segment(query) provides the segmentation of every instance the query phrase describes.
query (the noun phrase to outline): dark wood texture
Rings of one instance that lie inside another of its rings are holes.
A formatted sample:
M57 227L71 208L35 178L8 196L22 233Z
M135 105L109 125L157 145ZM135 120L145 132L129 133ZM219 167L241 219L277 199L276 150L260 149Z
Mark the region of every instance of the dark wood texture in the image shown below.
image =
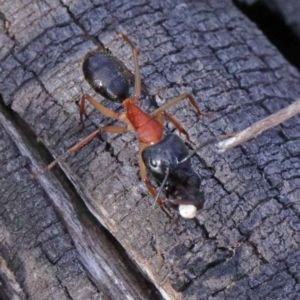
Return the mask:
M74 196L63 196L67 190L53 174L37 179L30 179L30 173L42 162L33 151L37 146L23 146L20 136L14 134L9 119L3 114L1 130L1 234L1 254L14 278L28 299L124 299L124 295L136 299L154 299L155 294L130 265L126 265L126 257L120 264L114 249L105 269L101 262L101 257L109 257L102 248L97 220L103 224L118 241L143 272L155 285L166 299L296 299L299 294L300 267L299 262L300 135L299 117L295 117L287 122L262 134L255 140L221 155L204 148L192 161L193 167L202 179L202 188L206 196L205 208L197 214L197 220L184 220L175 213L172 223L160 210L154 213L159 219L159 235L165 263L159 275L155 271L157 258L155 246L151 205L153 200L140 180L137 161L138 146L133 132L116 136L105 134L97 138L60 165L78 194ZM138 1L126 3L122 1L48 1L9 2L1 0L0 5L2 24L0 35L0 43L5 46L0 49L0 91L5 105L20 117L55 157L60 154L100 126L113 123L88 106L85 131L80 128L78 101L81 90L94 96L108 107L120 110L119 106L94 95L82 77L80 62L85 53L97 47L107 46L131 71L133 67L130 48L115 35L118 31L128 34L139 50L142 79L150 95L142 101L143 108L150 111L154 109L150 104L155 101L159 105L181 93L188 92L194 96L201 111L214 113L212 118L198 118L185 101L170 110L187 130L193 142L198 144L211 137L242 129L293 102L300 94L300 75L266 39L262 33L236 9L230 0L172 1ZM83 202L95 219L89 221L89 212L84 209Z
M271 11L279 16L281 16L284 21L289 28L300 38L300 2L296 0L287 0L289 1L283 0L235 0L238 2L249 6L255 4L259 2L267 7Z

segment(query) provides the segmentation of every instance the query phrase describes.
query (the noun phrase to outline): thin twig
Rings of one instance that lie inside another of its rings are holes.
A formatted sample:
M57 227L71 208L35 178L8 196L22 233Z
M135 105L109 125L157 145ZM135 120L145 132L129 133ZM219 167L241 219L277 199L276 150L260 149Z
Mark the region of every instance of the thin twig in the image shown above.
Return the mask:
M300 113L300 98L293 103L287 107L253 124L244 130L236 133L235 135L227 139L221 141L216 144L219 153L222 153L247 141L250 139L254 138L264 131L277 125L296 115L296 114Z

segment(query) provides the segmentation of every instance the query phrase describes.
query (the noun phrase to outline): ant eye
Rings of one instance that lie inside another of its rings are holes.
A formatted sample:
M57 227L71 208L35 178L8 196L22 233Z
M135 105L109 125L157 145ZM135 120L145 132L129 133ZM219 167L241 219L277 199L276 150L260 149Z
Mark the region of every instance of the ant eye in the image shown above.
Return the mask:
M152 159L150 159L150 163L153 167L157 167L157 161Z

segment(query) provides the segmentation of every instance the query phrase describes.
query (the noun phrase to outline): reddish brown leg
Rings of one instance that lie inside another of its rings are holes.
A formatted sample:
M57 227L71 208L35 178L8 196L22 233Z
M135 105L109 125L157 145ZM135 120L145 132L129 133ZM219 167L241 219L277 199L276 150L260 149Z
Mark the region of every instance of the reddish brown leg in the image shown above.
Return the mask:
M153 116L151 117L163 126L162 127L164 126L165 118L165 112L159 112Z
M59 162L60 162L66 159L68 155L69 155L76 151L87 144L89 142L98 134L101 132L119 133L123 133L129 130L128 129L127 127L107 126L105 126L105 127L95 130L95 131L81 141L72 147L63 154L58 157L46 167L46 170L49 170Z
M180 133L184 134L187 140L190 141L189 136L189 135L179 122L169 114L165 112L164 113L165 115L168 119L177 129Z
M163 112L159 111L153 116L153 120L154 119L159 122L163 127L164 123L164 117L167 117L172 124L176 127L179 132L185 135L187 140L190 141L188 133L186 131L176 119L171 116L171 115L164 111Z
M147 188L150 194L155 198L156 196L156 192L152 186L151 185L147 176L146 169L146 167L142 159L142 152L147 145L142 145L141 143L139 153L139 161L140 171L141 177ZM162 200L160 199L158 199L158 202L161 207L162 204Z
M138 61L138 51L135 47L133 43L126 35L119 33L118 32L118 36L122 38L131 46L132 50L134 63L135 69L135 79L134 94L132 98L134 99L136 104L139 104L139 100L141 92L141 86L140 71Z
M200 112L200 111L193 97L189 94L185 93L180 95L174 99L168 102L157 109L153 112L152 111L151 116L153 116L159 112L165 111L166 110L183 100L186 99L188 99L192 107L197 114L205 116L205 114Z
M160 123L161 116L162 114L167 117L172 124L176 127L179 132L185 135L187 140L190 141L189 136L187 132L178 121L165 111L166 110L181 101L187 98L192 106L196 113L200 115L204 115L204 114L200 112L198 107L195 101L192 96L186 93L181 95L167 103L163 105L154 111L150 114L153 118L158 120Z
M129 122L126 117L124 113L119 114L107 108L87 94L83 94L85 95L82 95L80 105L80 117L82 124L83 122L83 115L85 112L85 102L86 100L90 102L97 110L107 117L117 119L124 122L128 124Z
M143 149L148 146L146 145L141 144L140 147L139 155L139 159L140 171L142 179L144 182L149 192L152 196L154 198L156 198L157 193L156 192L151 185L147 176L145 164L144 165L142 158L142 154L141 156ZM154 211L152 215L153 217L154 227L156 242L157 258L158 256L157 267L157 272L159 273L162 267L163 263L162 250L161 252L160 239L158 234L158 230L157 219ZM168 212L164 207L162 199L158 198L157 202L169 218L172 219L171 215Z
M142 155L141 155L144 148L148 146L146 145L142 145L140 146L139 155L139 161L140 171L141 177L147 188L152 197L155 198L157 194L155 190L151 185L147 176L146 172L146 168L144 163L142 159ZM157 202L159 205L170 219L172 219L171 215L169 213L164 206L161 198L158 198Z

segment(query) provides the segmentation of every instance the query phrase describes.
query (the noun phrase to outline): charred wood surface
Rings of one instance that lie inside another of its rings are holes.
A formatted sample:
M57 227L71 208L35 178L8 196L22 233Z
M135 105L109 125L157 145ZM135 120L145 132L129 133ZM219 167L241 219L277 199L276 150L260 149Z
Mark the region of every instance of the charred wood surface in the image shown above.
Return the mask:
M296 0L291 0L287 1L283 0L264 0L260 1L254 0L232 0L241 10L248 17L261 29L272 44L275 45L286 59L300 71L300 58L298 54L300 51L300 2Z
M171 222L162 211L155 212L159 221L159 235L164 261L160 274L155 273L157 257L151 206L153 201L140 179L137 160L138 145L133 132L120 135L101 135L61 164L69 183L54 172L36 179L29 176L44 164L36 151L40 146L24 142L38 138L55 158L100 126L115 124L88 106L84 130L80 127L78 100L82 90L94 96L109 108L121 111L120 107L95 95L83 80L80 65L85 53L95 48L108 46L112 53L123 61L129 70L133 70L131 50L115 33L127 33L138 47L142 78L148 92L142 100L142 107L148 111L183 92L189 92L194 96L201 111L214 113L211 118L198 118L185 102L169 110L187 130L195 145L215 136L240 130L293 102L300 94L300 75L264 36L229 0L175 1L63 1L0 2L0 17L3 22L0 31L0 92L2 97L0 171L1 203L0 224L0 254L6 265L0 268L0 280L7 283L7 291L29 299L124 299L124 295L136 299L153 299L158 296L130 264L121 250L113 248L115 243L102 232L99 223L105 226L139 267L142 273L151 280L166 299L297 299L300 287L299 243L300 187L300 125L298 116L268 131L239 147L224 154L215 153L209 148L203 149L192 160L193 167L202 179L201 188L207 197L204 209L198 213L196 220L183 220L173 208L174 218Z
M282 0L234 0L239 3L244 4L247 6L252 6L256 4L264 5L266 7L273 13L279 16L283 19L287 26L291 27L290 28L298 37L300 40L300 2L296 0L290 0L288 1Z

